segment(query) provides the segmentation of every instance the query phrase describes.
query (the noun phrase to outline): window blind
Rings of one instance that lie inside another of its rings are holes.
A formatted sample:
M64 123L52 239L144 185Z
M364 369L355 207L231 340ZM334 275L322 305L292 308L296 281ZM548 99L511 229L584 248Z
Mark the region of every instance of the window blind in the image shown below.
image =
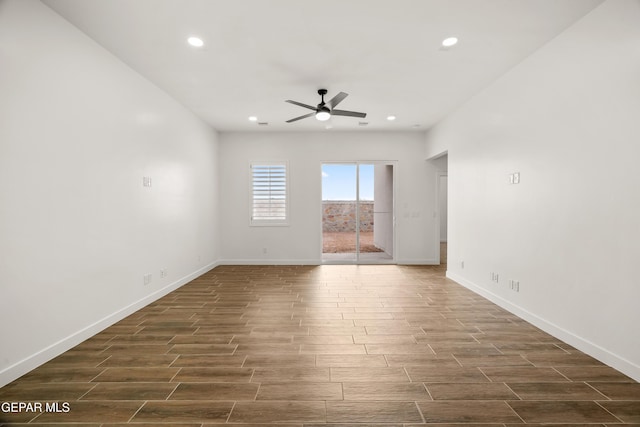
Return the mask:
M287 177L287 165L283 163L279 164L251 164L252 176L252 210L251 221L255 224L278 224L285 223L288 219L287 198L288 200Z

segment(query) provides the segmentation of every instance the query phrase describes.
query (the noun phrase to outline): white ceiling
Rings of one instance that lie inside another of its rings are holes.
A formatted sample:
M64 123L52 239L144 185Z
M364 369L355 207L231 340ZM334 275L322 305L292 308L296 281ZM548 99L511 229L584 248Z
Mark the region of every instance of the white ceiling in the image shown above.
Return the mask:
M328 88L327 100L340 91L350 94L340 105L340 109L367 112L367 118L333 117L329 123L337 130L425 130L598 5L602 0L326 0L316 2L296 0L42 0L49 6L142 75L157 85L220 131L277 130L324 131L326 124L311 117L288 125L285 121L310 111L283 101L289 99L313 105L319 103L318 88ZM194 49L185 42L190 35L197 35L205 41L204 48ZM454 35L461 41L454 48L441 48L441 40ZM269 126L263 126L247 121L251 114ZM391 114L398 116L395 122L385 120ZM360 121L368 121L368 126L359 126Z

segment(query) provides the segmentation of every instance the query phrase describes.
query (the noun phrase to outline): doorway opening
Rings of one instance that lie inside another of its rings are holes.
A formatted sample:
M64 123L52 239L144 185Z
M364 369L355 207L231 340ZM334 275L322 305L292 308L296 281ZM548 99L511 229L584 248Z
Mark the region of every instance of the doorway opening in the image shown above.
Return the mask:
M448 229L448 176L447 171L438 171L438 188L439 230L439 248L440 254L439 258L440 264L446 266L447 262L447 245L448 237L447 233Z
M394 251L395 235L394 192L394 164L390 162L355 162L351 163L322 163L322 263L393 263L395 259Z
M437 217L435 235L435 250L438 263L446 269L448 254L448 218L448 194L449 190L448 181L448 154L446 151L428 160L436 168L436 201L435 199Z

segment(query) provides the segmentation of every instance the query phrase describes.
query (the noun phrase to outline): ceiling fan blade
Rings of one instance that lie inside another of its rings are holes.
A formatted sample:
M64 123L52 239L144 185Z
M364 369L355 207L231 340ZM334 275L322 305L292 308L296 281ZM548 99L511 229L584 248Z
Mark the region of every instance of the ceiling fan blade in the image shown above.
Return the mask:
M341 116L346 116L364 118L366 117L366 113L357 112L341 110L332 110L330 115Z
M340 92L329 101L328 104L329 104L331 109L335 108L336 106L348 96L348 94L343 92Z
M285 122L289 123L297 121L305 118L310 117L316 114L317 113L313 112L311 113L294 118L287 121Z
M313 110L315 111L316 109L317 108L306 104L291 100L287 100L284 102L287 102L296 105Z

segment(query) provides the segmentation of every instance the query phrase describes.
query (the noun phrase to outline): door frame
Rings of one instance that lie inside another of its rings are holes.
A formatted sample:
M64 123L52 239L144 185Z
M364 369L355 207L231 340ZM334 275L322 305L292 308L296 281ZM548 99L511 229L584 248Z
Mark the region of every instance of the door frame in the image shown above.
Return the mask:
M441 213L442 210L440 204L441 194L441 181L443 177L447 177L447 185L448 183L448 171L436 171L436 198L435 202L436 206L436 213L437 221L435 221L436 225L436 240L435 238L436 246L436 259L437 265L441 265L441 253L440 249L441 243L441 234L440 232L442 220ZM447 186L447 201L448 199L448 184ZM448 229L447 231L447 242L448 240ZM448 208L447 210L447 217L448 215ZM448 224L448 217L447 222Z
M351 260L332 260L323 258L323 219L321 214L319 227L320 235L320 246L319 248L321 264L364 265L374 265L397 264L397 237L396 204L397 182L397 175L398 162L395 160L341 160L335 161L320 161L320 204L322 207L322 166L326 164L349 165L356 165L356 216L358 223L356 227L356 246L355 259ZM360 257L360 229L359 225L360 195L360 165L381 165L392 166L392 230L393 252L390 259L368 260L362 260Z

